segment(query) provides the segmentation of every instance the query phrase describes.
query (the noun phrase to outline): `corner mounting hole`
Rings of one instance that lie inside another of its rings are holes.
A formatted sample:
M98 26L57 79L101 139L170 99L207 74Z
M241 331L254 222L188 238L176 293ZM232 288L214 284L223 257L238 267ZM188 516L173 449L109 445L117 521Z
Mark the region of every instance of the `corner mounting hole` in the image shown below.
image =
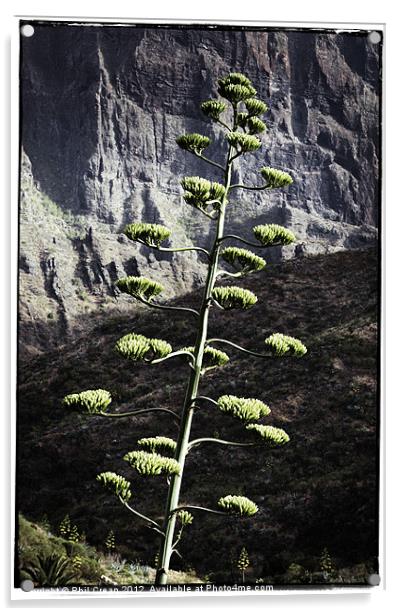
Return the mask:
M21 32L22 36L27 37L31 37L33 36L35 31L33 26L29 24L25 24L25 25L21 27Z
M370 32L370 33L368 36L369 41L373 44L377 44L380 43L381 39L381 35L380 32L376 31L372 31L374 32Z
M24 592L29 592L33 590L34 588L34 583L32 582L33 581L28 579L22 581L20 587Z
M380 583L380 575L378 574L371 574L368 579L368 583L372 586L378 586Z

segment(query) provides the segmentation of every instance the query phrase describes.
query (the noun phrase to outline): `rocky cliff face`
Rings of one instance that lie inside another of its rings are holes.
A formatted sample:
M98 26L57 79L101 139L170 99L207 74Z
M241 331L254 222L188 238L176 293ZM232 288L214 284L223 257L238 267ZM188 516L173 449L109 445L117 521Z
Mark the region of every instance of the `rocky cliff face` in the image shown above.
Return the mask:
M144 274L166 283L166 297L183 293L199 283L206 265L193 253L159 255L129 243L121 231L128 221L160 222L171 228L174 245L205 244L209 239L210 223L181 200L180 177L197 174L220 180L214 169L177 148L175 138L183 132L201 132L214 137L209 156L219 160L222 135L199 112L199 102L216 94L216 78L230 71L241 71L251 78L261 98L269 103L268 131L260 151L245 158L234 179L247 183L259 183L258 169L265 164L290 171L295 183L287 190L268 193L238 193L228 216L227 230L246 235L255 223L276 222L294 229L299 243L273 255L275 260L310 253L360 247L375 240L378 213L380 68L378 47L367 40L367 33L345 33L197 28L113 27L36 24L34 37L22 40L22 160L20 218L21 228L20 257L21 341L32 348L43 348L64 339L80 321L83 314L115 304L114 281L124 274Z

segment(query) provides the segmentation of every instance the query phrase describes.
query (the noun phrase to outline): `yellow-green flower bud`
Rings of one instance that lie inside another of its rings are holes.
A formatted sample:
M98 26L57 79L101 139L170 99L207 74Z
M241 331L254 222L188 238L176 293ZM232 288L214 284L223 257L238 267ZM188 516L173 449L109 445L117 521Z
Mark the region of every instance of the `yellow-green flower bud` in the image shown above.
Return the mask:
M288 355L300 357L307 353L307 349L303 343L298 339L279 333L274 333L265 340L265 343L273 353L276 356L283 356Z
M236 247L228 246L221 252L221 256L228 264L235 265L239 264L242 272L245 273L249 273L262 270L266 265L266 261L262 258L256 255L251 251Z
M206 136L201 135L197 133L193 133L191 134L186 134L181 136L176 139L176 143L180 146L179 147L187 151L192 152L197 154L201 154L204 149L210 145L210 138Z
M252 398L243 398L232 395L223 395L217 399L218 408L224 413L230 415L235 418L237 418L246 423L253 421L259 420L263 417L268 415L271 412L269 407L260 400Z
M88 390L78 393L70 394L64 397L63 402L64 405L83 411L89 414L100 414L105 412L112 401L111 394L106 390L99 389L95 390Z
M288 245L296 241L295 235L289 230L282 226L275 224L269 224L265 225L258 225L253 228L253 231L256 238L261 244L265 246L284 245Z
M159 450L170 450L173 454L176 449L176 441L170 438L163 436L157 436L155 437L146 437L141 439L137 441L138 445L147 449L152 453L155 453Z
M258 300L257 296L249 290L240 288L241 287L230 286L232 287L215 287L212 292L212 297L220 306L226 310L242 308L243 309L247 309L254 305Z
M257 136L245 134L240 132L231 132L227 134L227 139L230 145L236 148L240 152L248 152L257 150L261 146L261 142Z
M262 101L254 98L250 98L246 100L245 99L244 103L248 111L250 116L257 116L266 113L267 109L268 109L267 105Z
M185 510L180 510L177 514L177 518L183 527L184 526L192 524L193 520L194 519L192 514Z
M262 425L258 424L250 424L246 426L246 429L251 431L264 441L269 444L280 445L287 443L290 439L287 433L282 429L271 426Z
M228 99L233 105L253 97L256 95L256 90L252 87L251 82L248 78L240 73L232 73L227 76L218 80L218 92L222 97Z
M218 100L207 100L201 104L201 109L203 113L215 121L219 120L220 115L226 110L226 104Z
M136 298L148 300L155 296L160 294L163 290L163 286L156 282L141 276L138 277L134 276L130 276L118 280L116 283L117 288L122 292L126 293Z
M280 188L290 185L293 181L289 174L280 170L268 167L263 167L260 171L262 175L266 182L266 187L271 189Z
M123 459L129 463L139 474L152 476L156 475L165 474L169 475L173 474L180 475L180 464L175 459L162 456L156 453L150 453L142 451L133 451L126 454Z
M139 223L133 223L126 225L124 232L127 237L133 241L140 241L150 247L159 247L162 241L168 239L171 233L169 229L162 225L157 224Z
M251 135L265 132L267 128L266 124L261 120L257 117L253 116L248 119L247 123L248 129L249 127L249 132Z
M151 339L139 334L129 333L118 340L115 347L116 351L120 353L123 357L137 361L143 360L149 362L158 359L164 358L172 352L172 348L171 345L163 340L157 339Z
M255 515L258 511L258 506L252 501L246 497L234 495L228 495L219 499L218 504L219 508L231 514L249 517Z
M107 471L97 475L96 479L113 492L125 502L127 502L131 497L130 482L122 476L112 472Z

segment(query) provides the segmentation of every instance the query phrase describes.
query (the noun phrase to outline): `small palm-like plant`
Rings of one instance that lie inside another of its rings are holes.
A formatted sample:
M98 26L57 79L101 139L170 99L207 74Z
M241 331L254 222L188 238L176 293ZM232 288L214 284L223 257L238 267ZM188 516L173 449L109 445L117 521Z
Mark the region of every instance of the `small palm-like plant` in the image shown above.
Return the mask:
M137 222L126 225L125 234L130 240L164 252L195 251L207 259L208 269L199 310L169 306L154 300L163 293L163 284L141 276L128 276L115 283L120 291L153 308L180 311L197 320L197 333L193 346L174 350L168 341L145 337L139 332L129 332L116 342L115 348L124 359L155 364L181 355L189 365L188 384L181 412L166 408L141 409L122 413L109 410L112 402L109 392L101 389L72 394L65 397L65 404L87 413L117 418L152 412L163 412L171 414L179 424L176 441L165 436L151 436L138 440L138 449L128 452L123 458L136 474L148 476L166 475L169 481L164 520L161 525L131 506L132 490L129 479L110 471L101 472L96 478L117 496L121 504L156 531L161 538L156 577L156 584L167 584L170 561L185 528L193 522L192 511L201 510L224 516L252 516L258 513L258 506L243 495L222 495L214 509L180 503L181 486L187 458L194 446L206 442L233 447L279 446L289 442L289 436L280 428L262 423L271 411L265 402L251 398L239 398L229 393L216 400L198 394L202 379L205 372L225 365L231 360L226 353L212 344L227 345L233 349L261 358L292 356L299 357L306 353L306 347L299 340L275 331L265 341L267 352L260 353L245 349L232 341L219 338L208 338L208 320L213 306L223 310L252 309L258 297L249 290L238 286L215 285L221 276L241 277L265 268L266 260L248 249L224 245L228 239L259 249L288 245L296 239L291 231L277 224L261 224L253 228L254 240L224 233L225 218L232 194L242 190L285 189L293 180L287 172L265 166L260 171L264 182L257 186L234 184L231 177L238 158L260 149L266 126L260 116L267 111L267 105L256 97L256 91L247 77L239 73L232 73L218 80L218 92L222 99L209 99L201 104L201 111L225 132L226 142L223 163L212 160L205 155L212 139L197 133L183 134L176 139L179 147L213 166L222 175L219 182L196 176L186 176L181 181L184 202L210 219L215 228L214 240L208 248L195 246L171 247L162 244L170 239L171 231L162 225L145 222ZM244 433L249 439L242 442L231 442L210 436L190 440L193 417L206 404L213 404L223 413L241 421L245 428ZM237 272L219 269L220 258Z
M22 569L21 573L25 576L29 577L34 583L40 587L44 587L55 588L72 584L76 579L76 571L70 560L58 554L54 553L50 555L40 555L33 561L29 563Z

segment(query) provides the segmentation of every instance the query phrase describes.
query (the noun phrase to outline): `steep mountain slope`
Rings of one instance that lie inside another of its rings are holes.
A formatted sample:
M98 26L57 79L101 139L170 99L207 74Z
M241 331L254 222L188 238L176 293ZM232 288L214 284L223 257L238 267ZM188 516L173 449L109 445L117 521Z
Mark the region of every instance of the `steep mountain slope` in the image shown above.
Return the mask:
M325 547L338 567L362 567L352 581L367 583L367 572L377 571L377 447L378 433L377 410L377 255L373 249L300 258L274 265L241 283L256 293L260 301L250 310L227 313L217 310L212 318L210 334L226 337L248 348L262 351L264 337L277 330L302 338L310 351L303 359L259 360L233 351L228 366L209 372L203 381L201 394L215 398L225 393L259 398L270 404L272 424L284 428L292 438L287 446L269 452L222 448L206 443L191 453L186 470L182 502L213 506L221 495L241 492L259 503L260 514L249 520L235 522L200 514L182 542L183 561L174 561L174 568L194 567L198 574L229 582L233 580L233 561L245 545L252 565L251 577L282 583L292 563L312 571ZM84 532L91 543L99 545L110 526L117 532L122 554L152 564L158 545L157 536L128 515L94 480L98 471L111 470L131 476L129 467L121 460L124 453L135 448L138 438L160 434L175 437L175 425L162 414L117 420L80 416L61 408L61 398L68 393L98 387L109 389L119 410L163 405L180 410L188 369L180 358L153 367L124 361L112 349L117 338L130 330L170 340L175 348L195 342L192 318L143 310L134 303L113 314L88 315L79 325L87 334L38 357L20 356L18 508L29 518L39 520L45 513L55 525L68 513ZM193 437L217 435L234 440L245 439L244 428L207 405L196 414ZM138 509L156 517L161 515L167 486L160 477L147 481L132 475L134 499ZM199 294L194 293L176 300L179 305L199 306Z
M236 206L229 215L228 230L242 232L259 222L278 222L295 230L299 244L276 253L276 260L300 254L366 246L375 240L378 210L379 146L379 101L381 73L379 47L369 42L365 32L339 32L199 27L98 26L35 23L35 36L22 40L21 87L22 117L21 232L20 255L21 340L30 350L45 349L69 337L76 321L101 304L107 312L113 305L113 284L120 275L150 272L164 279L170 297L196 288L205 269L202 260L189 253L185 260L171 255L154 255L145 248L130 248L121 232L127 221L162 222L172 229L175 244L206 243L211 232L201 215L183 204L179 182L184 175L211 175L211 168L178 149L174 139L183 132L205 132L213 137L210 158L219 158L223 134L203 118L198 104L216 93L216 79L230 71L242 71L252 79L261 98L269 102L268 133L258 154L249 156L234 179L251 185L260 183L258 169L266 163L290 171L295 183L288 190L267 194L238 193ZM212 179L220 179L213 170Z

